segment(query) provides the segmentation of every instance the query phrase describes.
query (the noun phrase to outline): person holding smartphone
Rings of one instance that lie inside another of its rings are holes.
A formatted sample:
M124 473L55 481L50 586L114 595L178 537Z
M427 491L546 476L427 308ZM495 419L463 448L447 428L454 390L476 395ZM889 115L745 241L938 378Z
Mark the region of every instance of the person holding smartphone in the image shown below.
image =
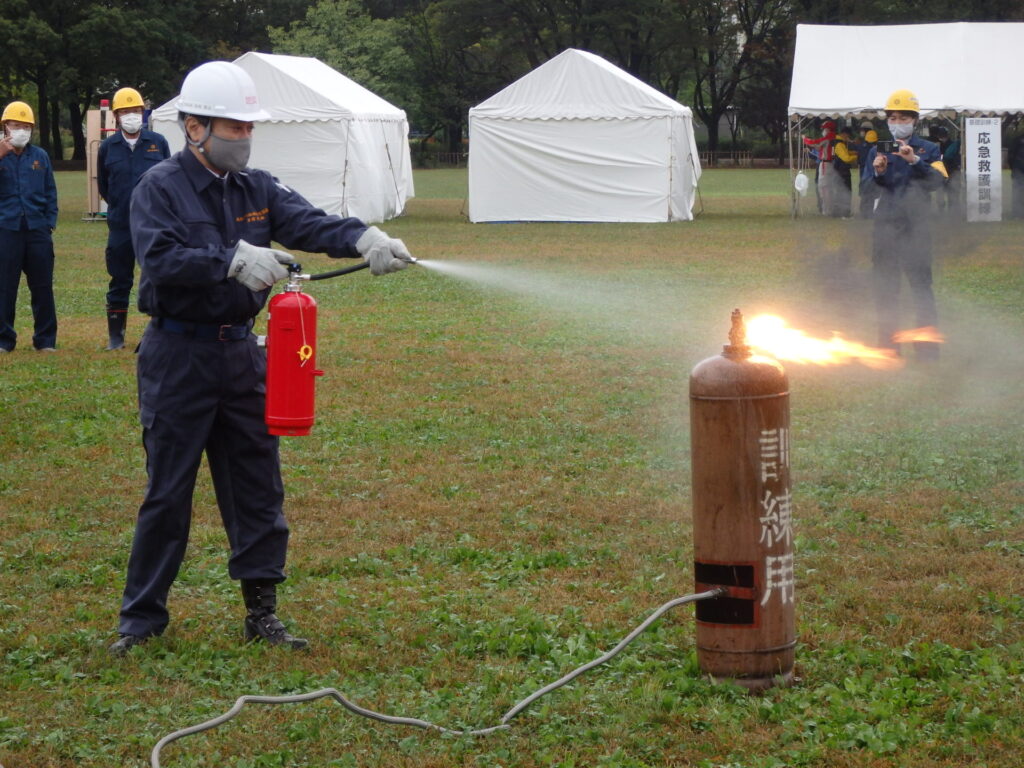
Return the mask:
M931 192L942 187L947 177L938 145L920 138L915 132L920 116L919 100L911 91L903 89L891 93L885 107L888 128L893 140L892 151L882 151L879 145L870 149L863 169L860 186L862 196L874 196L872 256L874 293L878 322L878 345L900 351L893 337L900 328L899 294L903 274L907 279L915 312L914 327L936 327L938 320L932 285ZM935 342L915 342L915 355L919 360L937 359L939 347Z

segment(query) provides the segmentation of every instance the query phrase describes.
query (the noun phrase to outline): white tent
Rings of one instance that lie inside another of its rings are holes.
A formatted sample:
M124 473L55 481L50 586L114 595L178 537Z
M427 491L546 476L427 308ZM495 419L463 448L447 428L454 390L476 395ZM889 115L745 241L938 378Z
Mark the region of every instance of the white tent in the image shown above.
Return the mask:
M869 26L798 25L789 108L789 117L834 116L869 114L874 117L883 107L888 94L903 87L917 94L923 112L995 115L1024 113L1024 88L1020 76L1024 69L1024 23L992 23L960 22L936 24Z
M404 112L315 58L298 57L249 52L234 61L254 78L262 106L273 119L258 124L254 133L251 166L269 171L327 213L356 217L368 222L379 222L401 214L407 199L414 194L408 138L408 124ZM173 152L185 145L177 122L176 97L152 112L152 128L166 136Z
M474 222L501 221L553 221L658 222L693 218L692 210L700 169L690 110L593 53L569 48L469 111L469 219Z

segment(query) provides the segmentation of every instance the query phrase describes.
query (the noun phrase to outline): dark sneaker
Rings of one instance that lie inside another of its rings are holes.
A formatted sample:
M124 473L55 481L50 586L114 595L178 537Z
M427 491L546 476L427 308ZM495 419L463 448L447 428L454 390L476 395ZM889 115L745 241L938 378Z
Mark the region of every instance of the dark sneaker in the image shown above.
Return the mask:
M133 647L146 643L150 638L128 634L120 634L119 639L110 645L108 649L110 654L118 657L122 657L128 654Z
M307 639L295 637L288 633L285 627L275 614L268 613L261 616L248 615L245 620L244 631L246 641L250 642L262 640L273 646L281 646L296 650L306 649L309 644Z

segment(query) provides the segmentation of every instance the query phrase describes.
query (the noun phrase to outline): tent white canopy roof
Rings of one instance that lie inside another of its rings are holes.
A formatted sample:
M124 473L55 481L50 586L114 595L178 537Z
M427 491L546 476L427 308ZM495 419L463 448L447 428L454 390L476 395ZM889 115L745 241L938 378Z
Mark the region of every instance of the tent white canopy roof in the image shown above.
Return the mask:
M873 26L798 25L788 115L792 117L839 116L880 112L889 93L902 88L915 92L923 112L998 115L1024 113L1024 23L957 23Z
M315 58L249 52L234 60L255 80L262 108L270 114L270 120L260 123L254 134L251 164L269 171L329 213L360 218L367 222L382 221L402 213L406 200L414 194L406 115L402 110ZM153 111L151 126L166 136L173 152L183 147L185 141L177 124L176 97Z
M316 58L249 52L234 61L249 71L260 84L260 101L276 121L360 118L387 120L404 120L406 116L403 111ZM280 73L286 77L258 77L261 68Z
M689 109L599 56L586 51L570 48L549 60L473 108L470 114L482 118L521 119L631 119L679 114L692 115Z
M403 111L316 58L249 52L237 58L234 62L248 71L258 83L261 106L269 113L274 122L287 122L311 120L377 119L389 121L406 119ZM154 111L156 118L171 121L176 120L175 97Z

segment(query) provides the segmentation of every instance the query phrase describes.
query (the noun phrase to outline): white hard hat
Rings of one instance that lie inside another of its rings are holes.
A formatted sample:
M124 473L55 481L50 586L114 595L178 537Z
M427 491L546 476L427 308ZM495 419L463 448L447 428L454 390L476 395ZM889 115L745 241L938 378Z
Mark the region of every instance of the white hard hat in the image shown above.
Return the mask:
M180 112L191 115L226 118L249 122L271 119L270 115L260 107L255 84L248 72L234 63L223 61L211 61L198 66L186 75L175 108Z

